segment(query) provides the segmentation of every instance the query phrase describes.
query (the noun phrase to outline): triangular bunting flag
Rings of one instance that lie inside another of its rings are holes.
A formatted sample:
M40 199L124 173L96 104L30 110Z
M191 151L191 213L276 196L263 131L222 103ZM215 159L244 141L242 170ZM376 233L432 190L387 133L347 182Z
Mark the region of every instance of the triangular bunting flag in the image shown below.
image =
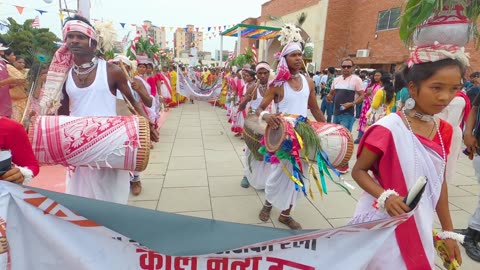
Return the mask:
M224 30L226 29L226 25L223 26Z
M15 5L16 8L20 15L23 13L24 7L23 6L19 6Z
M214 29L215 30L218 28L215 26Z
M131 26L136 27L136 24L131 24Z
M120 23L120 24L122 28L123 30L124 28L126 24L127 23Z
M47 13L47 11L43 10L36 9L36 11L40 13L40 15L43 15L43 13Z
M185 32L188 32L188 27L186 27L184 28Z
M199 27L196 27L196 32L199 32Z
M142 25L143 28L146 33L147 31L147 27L149 26L145 25Z
M64 20L65 15L62 13L60 13L59 16L62 21Z
M170 31L173 31L174 27L170 27Z
M211 29L211 27L208 27L208 31L212 30Z

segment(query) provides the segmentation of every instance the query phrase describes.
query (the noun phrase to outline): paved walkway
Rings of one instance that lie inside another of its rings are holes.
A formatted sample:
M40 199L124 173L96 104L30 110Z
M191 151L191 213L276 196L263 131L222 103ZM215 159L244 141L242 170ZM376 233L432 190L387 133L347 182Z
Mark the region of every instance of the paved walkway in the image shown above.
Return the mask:
M215 108L204 102L198 102L194 104L184 104L177 108L171 109L168 117L160 131L160 141L151 154L149 167L142 175L143 193L136 197L131 196L129 203L135 206L193 216L225 221L281 228L287 227L277 221L279 210L273 209L271 219L264 224L257 218L265 197L264 191L257 191L252 188L245 189L240 187L240 181L243 176L244 156L244 141L233 136L223 109ZM314 201L302 197L292 215L307 229L320 229L344 226L352 215L361 190L357 187L350 196L331 183L327 182L329 194L322 198L317 189ZM469 218L477 205L479 190L470 161L462 156L458 163L455 185L449 185L450 207L455 228L465 228ZM473 262L464 254L464 262L463 269L479 269L480 264ZM357 186L348 173L345 178L350 180L351 185ZM437 219L435 227L441 227ZM356 161L353 157L351 165Z

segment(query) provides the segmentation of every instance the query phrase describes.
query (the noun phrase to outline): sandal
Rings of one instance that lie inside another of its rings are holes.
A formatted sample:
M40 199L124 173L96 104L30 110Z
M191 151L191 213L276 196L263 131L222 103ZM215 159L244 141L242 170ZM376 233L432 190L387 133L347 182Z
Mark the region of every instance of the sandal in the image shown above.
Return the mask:
M294 230L301 230L302 228L300 224L296 221L289 215L287 215L281 214L279 218L278 219L279 222L285 225L291 229ZM282 219L282 217L284 218L286 219Z
M259 214L259 219L263 222L267 222L270 218L270 213L272 209L272 205L269 206L265 205L264 205L261 210Z

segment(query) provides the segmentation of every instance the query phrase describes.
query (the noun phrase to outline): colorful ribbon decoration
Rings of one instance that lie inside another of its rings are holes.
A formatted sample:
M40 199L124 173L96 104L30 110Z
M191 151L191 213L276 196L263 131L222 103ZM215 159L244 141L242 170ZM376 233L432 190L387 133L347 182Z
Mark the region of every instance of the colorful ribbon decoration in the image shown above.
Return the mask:
M295 119L294 125L288 121L284 122L286 123L285 127L287 136L281 147L276 153L268 152L265 147L265 141L263 137L261 143L262 147L260 148L259 152L264 155L264 161L270 163L274 155L277 160L284 160L292 164L292 173L282 164L282 168L283 171L293 182L297 191L301 189L305 196L308 196L307 193L304 179L311 180L303 175L303 167L300 155L301 151L305 154L307 149L303 138L295 129L295 128L299 122L309 123L309 121L306 117L300 116ZM340 187L350 195L351 193L347 187L354 189L354 187L347 183L342 178L340 173L333 165L329 159L327 153L319 147L311 150L317 152L315 157L320 177L317 176L313 164L314 160L311 160L305 155L304 159L309 163L308 173L312 176L321 196L328 193L326 182L326 177L328 177L332 182ZM342 179L344 184L334 180L329 170L332 170L335 175L340 179ZM308 192L313 200L312 185L309 185L309 189Z

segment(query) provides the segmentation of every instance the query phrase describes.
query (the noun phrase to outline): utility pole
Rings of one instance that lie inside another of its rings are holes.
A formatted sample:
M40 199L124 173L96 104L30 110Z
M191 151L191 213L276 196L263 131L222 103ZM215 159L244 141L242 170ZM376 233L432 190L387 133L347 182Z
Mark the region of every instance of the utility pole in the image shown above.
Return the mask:
M90 13L91 7L90 0L78 0L77 5L78 14L87 19L90 20Z

